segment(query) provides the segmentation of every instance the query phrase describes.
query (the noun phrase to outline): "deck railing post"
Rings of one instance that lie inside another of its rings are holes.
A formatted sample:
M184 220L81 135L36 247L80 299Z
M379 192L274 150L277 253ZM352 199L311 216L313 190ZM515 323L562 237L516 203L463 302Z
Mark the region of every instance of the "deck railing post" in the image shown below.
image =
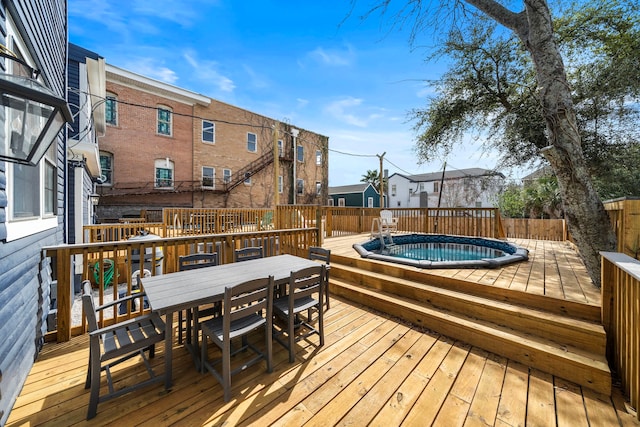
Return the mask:
M57 279L57 342L63 342L71 340L71 327L72 317L71 310L72 296L70 295L71 289L71 280L72 276L71 271L72 267L70 250L63 248L55 252L56 261Z

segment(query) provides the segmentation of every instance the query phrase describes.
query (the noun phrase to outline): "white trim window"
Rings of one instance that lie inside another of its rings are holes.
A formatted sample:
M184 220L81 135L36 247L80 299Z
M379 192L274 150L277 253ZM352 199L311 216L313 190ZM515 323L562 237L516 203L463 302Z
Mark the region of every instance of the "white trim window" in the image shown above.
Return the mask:
M117 97L114 93L107 93L105 101L105 120L106 124L114 126L118 126L118 118Z
M252 152L257 152L257 135L253 133L247 133L247 151Z
M321 166L322 164L322 151L320 150L316 150L316 164L317 166Z
M281 157L283 156L283 140L279 140L277 141L278 149L278 156Z
M202 120L202 142L206 143L215 144L215 123L211 121Z
M334 206L334 199L332 198L328 198L328 206Z
M215 189L215 168L211 167L203 166L202 169L202 187L204 188Z
M373 208L374 206L374 198L372 197L368 197L367 200L367 207L369 208Z
M297 161L302 163L303 161L304 163L304 148L302 145L298 145L297 147L296 154Z
M173 189L174 185L174 162L167 158L165 159L159 159L155 160L155 187L163 189Z
M322 188L322 183L320 181L316 181L316 194L319 195L321 194Z
M169 107L165 106L157 106L157 132L159 135L172 136L172 111Z
M345 207L346 203L345 198L338 198L338 207Z
M303 195L304 193L304 180L302 179L297 179L296 184L296 191L297 195Z
M283 193L283 177L284 176L280 175L278 177L278 193Z
M231 169L223 169L223 183L227 184L231 182L232 173Z
M113 155L112 153L100 151L100 164L102 175L101 174L99 185L104 185L109 186L113 184Z
M26 166L13 163L5 163L7 203L6 208L6 220L7 242L57 227L58 223L57 213L58 207L58 139L56 138L37 165L33 166ZM7 32L6 39L8 48L27 63L33 66L33 60L27 55L28 49L20 37L16 26L9 15L6 20ZM21 74L20 70L14 66L13 61L6 61L6 72L10 74ZM5 120L4 126L8 128L11 124L9 120Z

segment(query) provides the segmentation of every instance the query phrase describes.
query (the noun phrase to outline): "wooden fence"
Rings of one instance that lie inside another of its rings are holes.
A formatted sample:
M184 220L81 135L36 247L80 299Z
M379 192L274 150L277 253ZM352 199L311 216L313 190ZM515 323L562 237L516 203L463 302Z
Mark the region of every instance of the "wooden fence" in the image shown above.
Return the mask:
M623 198L605 202L604 205L608 213L617 238L617 251L628 255L636 259L640 259L640 198Z
M635 408L638 419L640 420L640 262L624 254L616 252L602 252L602 259L602 289L602 322L607 334L607 358L614 366L625 394L629 397L631 405Z
M398 232L434 233L501 238L505 238L498 209L492 208L395 208L389 209L398 220ZM325 231L326 237L371 232L374 218L380 218L380 208L324 207L326 227Z
M285 253L306 257L309 246L318 245L319 230L315 228L295 229L229 233L127 240L111 242L55 246L43 248L42 254L43 258L49 257L55 267L55 278L57 282L57 326L55 331L47 335L48 340L68 341L72 335L85 333L84 325L72 325L71 314L73 300L72 289L73 280L90 280L99 291L99 304L104 303L106 298L113 300L119 298L119 293L131 294L133 285L132 274L137 270L148 270L151 275L170 273L178 270L178 257L189 253L218 251L220 264L233 262L234 249L250 246L263 246L266 257ZM115 305L112 313L101 314L100 321L106 325L115 318L127 318L131 316L131 307L127 308L127 313L120 315Z
M542 219L520 218L502 218L502 223L504 227L506 237L509 238L535 239L540 240L565 241L568 237L565 219Z

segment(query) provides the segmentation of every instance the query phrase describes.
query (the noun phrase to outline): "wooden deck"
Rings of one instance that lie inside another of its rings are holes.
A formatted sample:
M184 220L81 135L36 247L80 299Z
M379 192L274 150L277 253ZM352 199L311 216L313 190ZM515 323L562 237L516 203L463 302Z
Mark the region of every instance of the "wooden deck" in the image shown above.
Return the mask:
M169 392L159 385L100 404L97 417L90 422L85 421L89 396L84 387L88 357L88 336L78 337L67 343L46 344L34 366L9 417L7 426L62 425L260 425L306 426L319 425L424 426L428 425L567 426L640 426L617 388L608 396L501 356L416 326L334 295L325 317L325 347L316 349L317 335L299 344L296 362L289 365L287 350L274 343L274 373L266 374L264 365L255 366L232 378L232 400L225 404L222 397L222 388L211 375L197 373L186 350L179 346L174 349L174 384ZM530 261L495 270L429 270L429 274L472 281L482 284L599 307L599 292L591 283L575 251L565 243L541 241L517 241L530 250ZM366 235L326 239L324 246L332 250L332 256L358 257L350 245L367 239ZM135 359L122 365L114 374L124 384L144 376L144 367ZM153 363L158 373L163 369L163 350L160 345Z
M469 281L484 285L499 287L527 293L534 295L542 295L564 300L600 306L600 291L591 281L586 270L575 249L568 242L517 239L509 241L529 250L529 261L512 264L500 269L429 269L420 271L438 276ZM355 243L361 243L370 239L369 232L365 234L329 238L325 239L323 246L332 251L332 256L336 255L352 258L361 258L351 246ZM420 270L413 267L402 267L407 269Z
M187 351L178 346L174 352L174 385L168 393L159 385L100 404L97 417L89 423L85 421L88 398L84 385L88 355L87 336L78 337L67 343L45 345L9 417L7 426L70 425L285 425L289 426L370 425L386 427L400 425L492 425L589 426L640 425L626 412L624 400L617 389L610 398L520 364L426 330L420 330L388 316L377 313L335 297L326 316L326 342L323 348L316 350L317 337L311 338L311 344L301 343L295 364L288 364L286 351L278 344L274 345L274 373L267 374L262 364L232 378L233 396L228 404L223 403L221 387L211 375L197 373ZM114 374L124 382L130 381L144 372L141 364L134 360L124 364ZM162 370L163 353L160 347L153 362L157 370Z

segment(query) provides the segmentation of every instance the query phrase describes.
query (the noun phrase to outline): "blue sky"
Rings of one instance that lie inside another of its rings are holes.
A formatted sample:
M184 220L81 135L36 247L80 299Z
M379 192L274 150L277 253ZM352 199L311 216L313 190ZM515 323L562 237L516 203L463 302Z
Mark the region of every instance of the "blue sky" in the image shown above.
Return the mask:
M208 96L329 137L329 186L357 184L366 170L379 168L378 154L386 153L384 167L391 173L421 173L442 170L443 161L434 161L420 166L413 151L415 136L407 115L411 109L426 106L430 90L422 81L437 78L442 71L441 65L424 62L428 49L409 46L409 29L390 29L391 18L382 19L376 14L363 21L360 17L375 1L359 0L351 14L351 2L347 0L303 1L282 0L240 1L223 0L157 1L131 0L69 0L69 38L71 42L93 51L104 57L107 63ZM447 169L474 167L494 168L496 161L492 154L483 154L475 144L467 143L447 159Z

